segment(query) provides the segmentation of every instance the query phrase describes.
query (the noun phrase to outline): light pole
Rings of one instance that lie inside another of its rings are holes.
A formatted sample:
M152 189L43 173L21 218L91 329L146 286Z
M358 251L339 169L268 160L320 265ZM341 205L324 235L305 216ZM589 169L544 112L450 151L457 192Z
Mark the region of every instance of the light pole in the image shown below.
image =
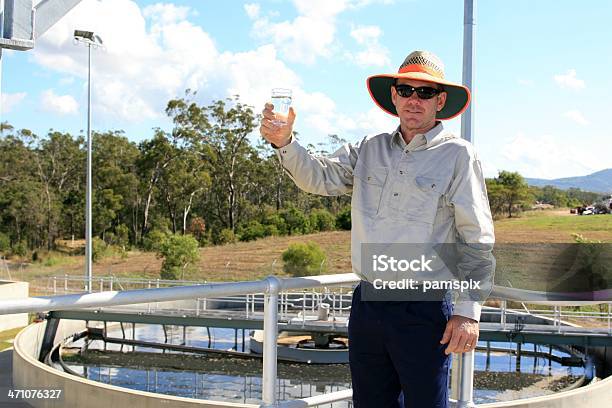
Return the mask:
M86 228L85 235L86 249L85 253L86 257L85 268L86 285L85 289L88 293L92 291L92 148L91 125L91 51L92 47L96 48L101 47L103 43L100 37L89 31L75 30L74 33L75 44L82 43L88 47L88 96L87 131L87 159L86 182Z

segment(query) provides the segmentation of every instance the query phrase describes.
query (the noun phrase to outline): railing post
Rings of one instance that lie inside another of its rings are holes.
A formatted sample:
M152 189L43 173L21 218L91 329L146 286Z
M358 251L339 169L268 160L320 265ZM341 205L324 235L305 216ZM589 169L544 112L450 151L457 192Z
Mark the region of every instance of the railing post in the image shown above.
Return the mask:
M245 297L245 316L247 320L249 317L249 308L250 306L249 301L250 297L249 294L246 294Z
M458 370L459 374L459 382L457 402L456 408L470 408L475 407L473 400L473 385L474 363L474 351L470 351L455 355L458 356L457 361L459 364Z
M608 303L608 331L609 335L612 335L612 303Z
M263 372L262 391L263 403L262 407L275 407L277 402L276 388L277 376L277 348L278 326L278 296L281 285L280 279L270 275L266 280L268 288L264 298L264 327L263 350Z

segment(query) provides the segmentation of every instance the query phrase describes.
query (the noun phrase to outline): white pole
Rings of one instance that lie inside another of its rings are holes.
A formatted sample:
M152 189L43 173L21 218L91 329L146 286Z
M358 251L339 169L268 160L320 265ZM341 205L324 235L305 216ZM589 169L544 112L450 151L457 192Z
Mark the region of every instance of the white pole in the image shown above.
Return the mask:
M92 289L92 148L91 125L91 44L88 44L88 102L87 125L87 164L86 187L86 271L86 276L87 282L86 291L91 293Z
M473 65L474 53L475 55L474 40L475 14L476 0L464 0L464 25L463 48L463 84L469 88L472 94L472 101L461 117L461 137L464 139L473 143L473 137L474 101L474 93L475 91L473 82L474 78Z
M277 369L277 347L278 325L278 295L281 285L281 281L273 275L266 279L268 285L268 289L264 299L264 328L263 361L262 398L264 407L275 407L277 402L276 393Z
M3 117L2 91L2 84L1 86L2 80L2 48L0 48L0 125L1 125ZM4 0L0 0L0 37L3 37L4 33L3 28L4 30L3 24L4 26Z
M459 382L459 394L457 401L456 408L470 408L475 407L473 400L473 383L474 361L474 351L460 353L457 363L459 361L459 371L460 375Z

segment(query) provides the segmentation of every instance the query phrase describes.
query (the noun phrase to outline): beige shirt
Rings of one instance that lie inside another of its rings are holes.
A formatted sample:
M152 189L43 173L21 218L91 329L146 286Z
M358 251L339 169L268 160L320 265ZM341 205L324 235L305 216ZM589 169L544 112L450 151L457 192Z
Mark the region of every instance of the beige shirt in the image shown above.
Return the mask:
M308 192L321 195L332 195L352 194L352 207L351 254L353 271L364 279L369 280L361 271L361 243L451 243L486 244L484 251L481 245L462 260L462 267L469 272L490 262L494 236L494 229L481 165L470 143L445 130L440 122L434 128L424 134L418 134L406 145L398 128L395 132L366 137L357 144L346 144L330 156L324 157L312 155L294 139L287 145L277 150L281 163L298 187ZM481 303L460 296L455 305L454 314L480 320Z

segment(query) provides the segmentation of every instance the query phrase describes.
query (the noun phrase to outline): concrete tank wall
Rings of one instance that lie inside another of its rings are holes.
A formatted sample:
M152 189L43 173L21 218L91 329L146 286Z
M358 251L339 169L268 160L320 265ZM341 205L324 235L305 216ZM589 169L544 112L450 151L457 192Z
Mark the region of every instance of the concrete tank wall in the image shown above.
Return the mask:
M29 295L29 284L26 282L6 281L2 280L0 283L0 299L5 300L27 298ZM29 324L28 313L20 313L22 314L0 315L0 331L3 331L26 326Z
M13 366L13 386L17 389L39 388L46 389L63 389L63 401L59 404L52 400L28 400L28 403L36 408L55 408L60 406L67 408L101 408L118 407L141 408L195 408L211 408L232 407L257 408L258 405L229 403L193 399L132 390L125 388L104 384L61 372L38 361L37 357L39 353L46 323L43 322L26 327L16 338L14 343ZM61 321L55 343L66 337L83 329L86 325L81 321Z
M562 392L552 395L523 399L512 401L478 405L479 408L583 408L600 408L609 407L612 400L612 376L608 378L586 386L569 391Z

